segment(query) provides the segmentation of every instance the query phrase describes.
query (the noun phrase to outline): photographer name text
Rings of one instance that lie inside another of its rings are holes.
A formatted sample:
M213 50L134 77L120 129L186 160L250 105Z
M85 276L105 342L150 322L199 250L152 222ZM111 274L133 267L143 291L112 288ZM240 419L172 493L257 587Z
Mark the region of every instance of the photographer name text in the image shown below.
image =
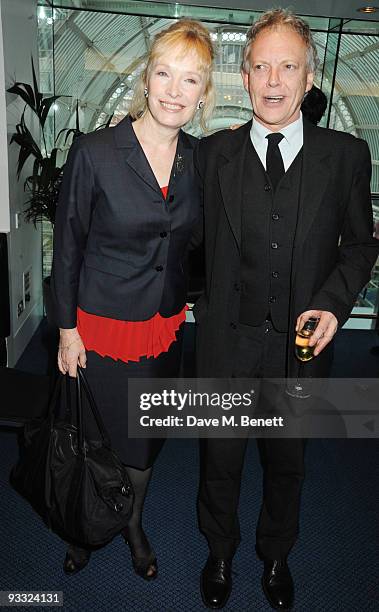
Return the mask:
M192 415L186 415L185 417L173 416L172 415L161 418L152 417L145 415L140 418L139 422L142 427L161 428L165 428L170 427L174 428L181 427L209 427L213 428L220 427L284 427L284 422L283 417L261 418L253 418L247 415L240 415L238 418L233 415L223 415L222 417L202 418Z

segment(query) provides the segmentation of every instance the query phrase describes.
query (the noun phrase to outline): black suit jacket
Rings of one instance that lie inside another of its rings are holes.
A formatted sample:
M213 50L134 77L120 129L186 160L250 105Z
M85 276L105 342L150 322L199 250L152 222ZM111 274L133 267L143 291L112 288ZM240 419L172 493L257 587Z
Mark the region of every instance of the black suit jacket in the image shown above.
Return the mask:
M359 292L370 277L370 272L378 254L378 242L372 237L373 227L370 191L371 161L367 143L348 134L314 126L304 119L303 167L298 220L293 249L290 306L290 325L288 359L288 375L296 375L297 367L293 351L296 317L307 309L320 309L334 312L341 327L347 320ZM250 137L251 121L238 129L219 132L200 142L196 164L204 184L204 223L206 258L206 291L195 306L195 318L199 325L197 341L198 372L200 376L230 376L233 365L233 355L236 339L236 329L239 318L239 285L240 271L242 178L244 151ZM317 371L331 352L331 346L312 362L313 375L326 375L325 368Z
M185 274L187 249L193 228L198 221L200 200L197 180L194 173L193 154L197 139L180 131L175 159L170 179L166 202L133 130L130 118L126 117L116 127L103 129L78 138L71 147L64 172L57 210L54 238L54 252L51 283L56 324L63 328L75 328L77 306L90 313L122 320L146 320L158 312L167 317L179 312L185 303L187 287Z

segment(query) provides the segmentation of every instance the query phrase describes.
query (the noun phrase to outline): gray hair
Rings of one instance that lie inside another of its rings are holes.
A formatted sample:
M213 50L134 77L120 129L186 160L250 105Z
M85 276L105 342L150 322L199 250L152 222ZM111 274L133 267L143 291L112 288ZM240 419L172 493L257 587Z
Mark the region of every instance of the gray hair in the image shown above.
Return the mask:
M246 73L250 72L250 47L260 32L266 29L274 29L283 26L293 30L300 35L307 47L306 55L307 67L308 72L315 72L319 63L317 51L309 26L305 21L288 10L282 9L274 9L264 13L258 20L254 22L248 31L246 37L246 42L243 51L243 57L240 69Z

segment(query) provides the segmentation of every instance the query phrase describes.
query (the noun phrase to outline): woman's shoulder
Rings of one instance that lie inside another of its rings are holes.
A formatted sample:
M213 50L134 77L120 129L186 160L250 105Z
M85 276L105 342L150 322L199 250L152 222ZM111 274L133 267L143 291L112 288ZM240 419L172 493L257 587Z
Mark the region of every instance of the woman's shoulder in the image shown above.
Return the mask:
M82 147L86 148L87 147L91 149L98 146L102 148L105 145L113 141L112 131L114 128L109 127L105 127L81 135L74 140L73 144L75 144L78 148Z
M191 134L182 130L180 130L181 138L189 144L192 148L196 148L197 144L199 143L199 139Z
M128 114L119 121L114 126L100 127L92 131L82 135L75 139L75 144L79 147L87 147L93 150L99 149L102 150L107 145L112 146L123 145L136 140L131 126L131 119Z

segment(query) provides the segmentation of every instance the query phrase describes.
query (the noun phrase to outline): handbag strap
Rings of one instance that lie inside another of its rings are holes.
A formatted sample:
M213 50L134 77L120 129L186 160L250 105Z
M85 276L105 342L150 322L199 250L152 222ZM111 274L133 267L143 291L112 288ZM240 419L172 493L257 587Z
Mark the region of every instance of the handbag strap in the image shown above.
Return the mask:
M56 378L52 392L50 396L49 401L47 413L47 418L52 419L55 415L57 409L58 403L58 398L61 392L61 388L64 381L67 389L67 384L65 380L65 376L59 372Z
M61 398L63 403L65 418L65 420L70 420L71 423L73 423L72 406L72 391L71 378L67 375L60 375L63 376Z
M102 438L103 444L109 448L111 448L110 438L105 426L86 378L82 368L78 365L77 372L77 387L78 409L78 439L79 453L86 455L85 442L85 423L83 410L82 393L83 388L86 395L93 415Z
M48 409L46 415L52 422L63 407L64 410L65 420L70 421L73 425L72 405L70 377L58 371L53 378L52 389L49 399Z

